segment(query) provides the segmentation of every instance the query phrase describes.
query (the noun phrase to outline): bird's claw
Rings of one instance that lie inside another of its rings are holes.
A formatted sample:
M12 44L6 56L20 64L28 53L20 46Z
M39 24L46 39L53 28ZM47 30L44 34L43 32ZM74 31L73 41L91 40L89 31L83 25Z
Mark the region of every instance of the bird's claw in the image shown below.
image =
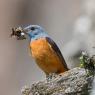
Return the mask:
M51 81L51 80L56 78L58 75L55 73L51 73L47 75L46 74L46 78L47 82Z

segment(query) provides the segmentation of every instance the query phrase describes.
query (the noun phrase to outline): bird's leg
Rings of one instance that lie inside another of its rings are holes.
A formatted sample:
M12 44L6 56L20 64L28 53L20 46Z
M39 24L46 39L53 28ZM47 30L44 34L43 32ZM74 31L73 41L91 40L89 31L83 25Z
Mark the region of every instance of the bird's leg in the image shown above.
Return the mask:
M50 81L58 76L58 74L54 73L48 73L50 74L46 74L46 79L48 83Z

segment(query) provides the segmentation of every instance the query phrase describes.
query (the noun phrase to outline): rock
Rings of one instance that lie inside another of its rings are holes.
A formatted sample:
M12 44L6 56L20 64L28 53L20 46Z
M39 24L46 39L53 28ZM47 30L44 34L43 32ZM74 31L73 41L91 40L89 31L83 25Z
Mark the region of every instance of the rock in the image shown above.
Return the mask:
M50 80L48 82L46 78L44 81L40 81L37 83L32 84L31 87L27 87L23 88L22 93L24 95L87 95L91 92L92 84L94 77L93 75L88 75L87 71L83 68L77 67L68 71L66 71L66 72L56 76L57 77L54 77Z

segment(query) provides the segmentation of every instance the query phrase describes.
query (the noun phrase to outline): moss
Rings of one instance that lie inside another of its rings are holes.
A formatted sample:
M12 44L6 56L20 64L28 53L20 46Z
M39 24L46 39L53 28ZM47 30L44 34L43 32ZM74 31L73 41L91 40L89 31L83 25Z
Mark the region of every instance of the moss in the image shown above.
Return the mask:
M82 55L80 57L80 66L81 68L85 68L85 69L87 73L87 75L94 75L95 71L95 62L94 55L90 57L86 52L82 52Z

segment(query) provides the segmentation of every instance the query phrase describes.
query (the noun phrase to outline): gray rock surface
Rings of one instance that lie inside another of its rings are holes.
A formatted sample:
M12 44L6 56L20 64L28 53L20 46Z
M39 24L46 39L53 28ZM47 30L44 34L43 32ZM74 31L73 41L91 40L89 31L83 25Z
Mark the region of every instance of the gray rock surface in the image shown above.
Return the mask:
M88 75L87 71L83 68L77 67L75 68L70 70L60 75L57 75L50 80L48 81L45 79L44 81L40 81L37 83L32 84L31 87L24 87L22 90L22 94L25 95L89 95L90 91L91 93L92 84L94 76L92 75Z

